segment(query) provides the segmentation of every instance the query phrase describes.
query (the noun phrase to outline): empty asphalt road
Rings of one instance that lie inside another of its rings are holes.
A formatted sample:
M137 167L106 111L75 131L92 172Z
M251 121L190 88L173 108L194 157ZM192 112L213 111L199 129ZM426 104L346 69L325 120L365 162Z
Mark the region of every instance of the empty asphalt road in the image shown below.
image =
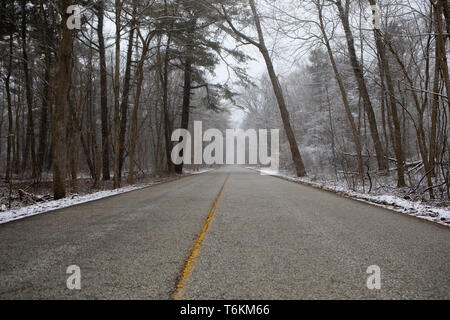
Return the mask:
M0 225L0 299L270 299L450 299L450 229L369 205L237 167L227 167L208 173L189 177L129 193ZM81 274L81 290L68 290L66 269L72 265L80 266ZM368 266L377 265L381 271L381 290L369 290L366 285Z

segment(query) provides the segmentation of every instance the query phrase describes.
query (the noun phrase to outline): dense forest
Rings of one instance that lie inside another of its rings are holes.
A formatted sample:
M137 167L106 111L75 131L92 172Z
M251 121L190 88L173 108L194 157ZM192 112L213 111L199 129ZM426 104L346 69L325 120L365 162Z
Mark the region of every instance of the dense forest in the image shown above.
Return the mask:
M55 200L77 191L81 179L87 179L95 189L110 182L111 189L133 183L144 176L182 174L184 166L172 164L170 155L173 145L171 134L177 128L190 129L194 120L202 120L204 128L230 129L232 114L239 110L243 113L242 128L268 129L280 128L282 132L281 151L282 169L301 177L340 181L353 190L399 192L406 198L426 200L446 205L450 199L449 96L448 44L450 35L449 3L445 0L128 0L84 1L2 0L0 10L0 154L2 190L9 199L23 181L36 190L50 180ZM263 75L250 75L248 65L256 60L265 68ZM77 19L77 10L70 10L73 4L81 8L79 26L68 27Z

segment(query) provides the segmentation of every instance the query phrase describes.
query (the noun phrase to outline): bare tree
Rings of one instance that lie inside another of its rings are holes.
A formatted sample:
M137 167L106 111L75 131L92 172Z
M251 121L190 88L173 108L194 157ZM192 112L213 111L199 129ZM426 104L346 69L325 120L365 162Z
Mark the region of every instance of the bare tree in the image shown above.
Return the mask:
M386 82L388 101L388 114L392 115L392 119L394 126L393 141L394 151L397 162L397 187L405 187L406 185L404 177L404 165L405 161L404 156L404 152L402 146L401 128L397 110L397 106L394 85L391 74L390 64L386 54L386 50L382 38L381 30L375 27L373 31L374 32L377 51L380 62L379 62L382 79L380 80ZM370 5L375 6L377 5L376 0L369 0Z
M344 9L341 0L337 0L334 2L338 9L340 18L344 29L347 42L348 51L353 71L364 105L364 109L367 115L369 123L371 136L373 141L379 170L387 170L387 164L378 131L376 119L369 93L366 84L361 65L357 57L354 42L354 38L350 27L349 18L349 13L350 1L346 0Z
M72 45L72 31L67 28L67 22L69 15L66 11L71 4L71 0L61 0L59 3L59 8L62 19L60 25L60 38L58 48L58 59L56 77L56 90L55 94L56 98L54 115L52 119L53 160L53 182L54 198L59 199L64 198L66 194L66 187L65 183L66 173L66 113L68 101L67 101L71 75Z
M258 34L258 41L254 40L250 36L246 35L237 29L224 6L222 4L222 14L228 25L237 37L256 47L260 52L264 59L278 104L285 132L289 142L292 159L296 170L297 176L302 177L307 175L306 171L293 130L291 125L289 113L280 83L277 75L268 49L265 43L264 34L262 28L260 16L257 10L256 5L254 0L249 0L251 10L253 17L253 21Z
M25 171L27 164L29 155L31 155L32 166L32 170L33 178L35 178L37 173L36 168L35 141L34 129L33 108L33 96L32 89L29 66L29 61L27 49L27 31L26 0L22 0L22 54L23 64L25 83L26 97L27 107L27 127L26 142L24 148L22 167L22 171Z
M120 157L118 156L120 148L120 81L120 69L121 31L122 31L121 18L123 2L119 0L115 0L115 52L114 87L114 136L114 151L117 156L114 157L114 187L115 189L120 187Z
M136 149L138 112L140 104L142 90L142 86L144 78L144 66L147 56L149 50L150 44L156 33L155 31L149 32L145 38L141 34L139 28L137 31L138 36L142 43L142 51L140 59L137 68L135 77L137 82L136 87L136 93L135 98L130 127L130 153L129 157L130 161L128 179L128 184L133 184L134 182L135 151Z
M323 16L323 5L320 1L316 1L315 4L317 8L318 12L319 26L322 34L324 45L325 43L330 60L336 80L338 84L344 106L345 110L351 129L353 138L355 145L357 157L358 167L358 171L362 182L364 185L364 172L361 143L359 133L352 113L350 107L347 91L339 71L337 65L330 42L325 26Z
M97 30L99 51L100 65L100 81L101 91L100 95L101 103L101 114L102 136L102 160L103 180L110 180L110 172L109 149L109 128L108 105L108 92L107 73L105 51L105 44L103 31L104 25L104 0L100 0L96 3L98 23Z

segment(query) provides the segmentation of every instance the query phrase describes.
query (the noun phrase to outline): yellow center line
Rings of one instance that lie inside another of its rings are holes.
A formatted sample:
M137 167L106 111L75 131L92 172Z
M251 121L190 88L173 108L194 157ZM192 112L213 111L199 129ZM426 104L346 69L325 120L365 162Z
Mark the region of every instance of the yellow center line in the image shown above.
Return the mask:
M193 267L193 263L198 254L199 249L201 244L205 237L213 218L218 204L222 196L229 179L229 174L226 178L218 196L215 201L203 226L193 247L191 248L189 257L186 261L184 269L180 277L176 286L175 291L172 296L173 300L181 300L183 297L183 291L185 282L191 273Z

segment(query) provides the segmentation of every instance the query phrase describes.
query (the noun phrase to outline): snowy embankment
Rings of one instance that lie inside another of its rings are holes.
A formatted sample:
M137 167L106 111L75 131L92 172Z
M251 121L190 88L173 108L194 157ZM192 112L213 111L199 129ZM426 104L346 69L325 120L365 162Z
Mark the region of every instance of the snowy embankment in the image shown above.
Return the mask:
M48 212L96 200L109 197L120 194L134 191L167 182L165 181L154 182L129 186L113 190L100 191L80 196L74 195L58 200L54 200L46 202L36 203L36 204L7 211L0 212L0 224L1 224ZM203 170L196 172L185 171L186 175L202 174L213 170Z
M300 178L287 175L272 170L249 167L247 168L258 171L265 175L269 175L279 177L291 181L307 185L312 187L331 192L339 195L385 208L398 212L444 225L450 227L450 207L440 208L430 206L421 202L406 200L394 195L387 195L379 194L379 195L356 192L339 185L333 185L330 183L323 183L314 181L308 178Z

